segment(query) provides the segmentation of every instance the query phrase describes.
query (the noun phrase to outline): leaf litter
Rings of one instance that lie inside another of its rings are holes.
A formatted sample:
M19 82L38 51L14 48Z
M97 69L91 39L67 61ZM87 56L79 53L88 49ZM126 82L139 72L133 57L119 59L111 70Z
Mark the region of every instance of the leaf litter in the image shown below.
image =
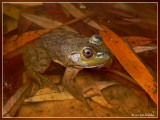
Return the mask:
M45 28L50 28L52 23L53 24L59 26L61 26L68 25L74 29L74 30L78 31L76 30L78 29L73 25L70 26L69 24L72 24L72 22L77 25L77 22L81 22L78 20L83 20L84 23L83 24L79 24L81 27L79 28L83 31L80 31L78 30L81 34L84 34L83 28L84 24L88 24L88 25L97 29L97 31L100 30L104 30L104 28L103 28L94 21L89 18L85 17L88 19L81 18L79 17L83 17L82 15L86 16L86 13L84 13L74 6L75 5L69 4L58 4L66 10L68 14L70 14L77 19L75 19L75 23L74 22L74 20L71 20L70 15L69 16L65 16L66 18L65 23L64 21L60 21L64 19L65 18L61 16L57 19L57 12L56 14L50 11L50 13L56 15L54 19L56 19L57 21L54 20L46 17L43 17L32 14L20 14L24 17L29 20L28 23L24 19L24 24L26 23L26 27L24 26L24 29L20 30L21 31L21 35L17 40L16 43L17 45L15 48L15 43L13 44L12 42L13 38L16 38L16 34L14 37L12 36L9 41L11 41L9 43L5 42L6 47L3 47L7 49L5 50L3 55L7 55L7 54L17 50L17 48L24 47L22 46L29 42L34 40L47 32L51 30L50 29L38 30L40 32L35 31L27 32L26 31L29 27L31 23L35 23ZM147 37L139 36L128 36L126 37L120 37L124 40L127 41L127 42L136 53L156 49L156 47L152 46L142 46L153 42L153 40ZM126 14L120 11L118 13L111 10L110 12L113 14L119 14L122 16L122 20L128 21L131 22L136 22L134 16L128 16L128 14ZM92 100L97 102L98 103L103 106L106 106L107 104L108 108L110 104L101 96L103 95L99 96L98 95L96 96L92 96ZM4 14L8 15L14 18L14 19L18 19L18 15L16 13L14 17L11 13L15 10L18 14L20 13L20 9L12 5L10 5L10 9L11 7L13 11L10 11L5 8ZM67 99L68 96L63 95L63 91L62 94L58 93L52 93L52 97L51 96L48 96L46 99L48 98L49 100L60 99ZM43 4L44 5L48 13L53 7L54 7L59 10L61 10L61 8L55 4L52 4L50 9L48 4ZM145 100L146 101L147 101L145 96L143 92L137 91L134 87L132 88L131 88L137 95L142 96L144 96L141 98ZM43 101L41 97L35 99L31 99L34 101L38 100ZM86 94L90 94L96 92L94 91L90 91ZM30 39L26 40L28 39L25 40L26 36L25 35L28 37L31 36ZM55 96L55 94L57 94L59 96L61 96L57 98L53 96ZM87 36L91 34L91 32L86 32L85 30L85 33L89 33L90 34L86 34ZM90 28L85 28L89 31L91 31ZM62 9L61 13L65 12ZM44 25L44 20L49 22L45 22L46 24L45 23ZM96 83L95 87L99 86ZM99 89L97 93L99 93L100 90ZM66 7L66 6L70 6L71 7ZM35 22L38 21L39 21L39 23ZM44 95L45 97L45 94L41 95L43 96ZM43 5L41 4L39 4L37 5ZM12 57L15 55L11 55ZM129 85L125 84L128 86L131 86ZM18 20L22 20L22 17L21 19ZM19 42L17 42L17 41L21 41ZM101 84L104 85L104 83ZM127 17L129 18L124 18ZM35 34L38 33L37 35ZM4 40L7 41L9 40ZM37 96L32 96L35 97Z

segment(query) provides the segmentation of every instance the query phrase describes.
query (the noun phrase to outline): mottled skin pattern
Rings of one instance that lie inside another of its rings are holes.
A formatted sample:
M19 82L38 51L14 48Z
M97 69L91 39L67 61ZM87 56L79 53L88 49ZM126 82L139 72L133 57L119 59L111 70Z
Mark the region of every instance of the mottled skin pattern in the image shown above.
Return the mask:
M66 69L64 76L63 81L64 85L72 95L79 99L81 101L85 103L84 97L83 96L79 97L81 93L76 87L74 84L73 80L72 80L77 73L83 68L87 68L94 67L101 65L102 65L111 59L111 55L108 49L103 44L99 45L96 44L89 41L90 38L85 37L73 32L60 29L59 30L55 30L48 33L40 37L36 42L34 47L28 46L25 49L23 53L24 63L27 70L31 77L38 82L41 87L42 87L42 83L46 82L47 80L47 83L52 85L58 90L57 86L52 82L49 80L44 76L41 74L43 73L47 70L51 63L51 61L56 62L70 69ZM93 57L89 58L85 58L82 52L85 47L88 47L93 49L94 53ZM72 54L75 53L79 55L80 57L77 62L74 62L74 61L70 59L70 55ZM77 92L78 94L79 96L77 96Z
M52 59L57 60L61 63L63 64L61 65L68 67L66 66L68 61L69 61L69 54L71 54L71 52L76 51L77 51L77 48L79 44L77 44L76 39L79 38L82 40L85 38L83 37L78 34L71 32L63 30L58 30L52 33L53 34L48 34L44 35L40 41L39 41L47 51L48 52ZM81 45L80 41L79 42Z

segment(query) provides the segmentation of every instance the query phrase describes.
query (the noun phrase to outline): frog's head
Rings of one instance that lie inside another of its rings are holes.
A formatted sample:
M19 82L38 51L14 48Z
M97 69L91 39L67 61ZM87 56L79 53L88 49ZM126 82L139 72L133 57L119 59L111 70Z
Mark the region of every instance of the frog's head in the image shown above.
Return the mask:
M71 65L69 66L80 67L87 68L98 67L103 66L103 65L108 63L109 64L111 63L112 59L112 55L108 48L104 45L103 41L101 36L97 35L93 35L85 44L79 46L80 48L78 52L77 51L70 54L69 58L70 60L69 64Z

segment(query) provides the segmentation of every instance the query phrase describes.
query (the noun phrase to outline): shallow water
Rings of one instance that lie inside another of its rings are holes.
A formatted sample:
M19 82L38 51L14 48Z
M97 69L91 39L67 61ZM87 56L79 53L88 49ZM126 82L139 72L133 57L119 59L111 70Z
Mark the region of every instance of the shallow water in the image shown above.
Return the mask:
M147 96L149 102L145 103L143 99L134 93L130 88L130 86L125 85L119 81L119 84L111 86L100 91L104 97L113 107L112 109L107 108L100 105L94 101L89 99L88 101L93 109L93 111L89 111L85 105L77 100L74 99L58 101L48 101L32 103L24 103L21 107L19 111L17 112L16 117L129 117L136 117L139 115L143 115L147 118L149 114L156 116L157 109L156 106L150 98L151 97ZM127 3L121 4L116 3L112 4L91 4L85 3L86 9L90 11L94 12L98 15L92 19L107 26L120 36L141 36L148 37L154 40L151 45L157 45L157 13L156 4L146 3L148 4L139 3L131 4ZM3 59L3 104L5 104L8 100L23 84L23 74L25 71L22 56L21 54L9 59ZM78 81L79 86L88 85L95 82L104 81L118 81L113 78L107 76L104 72L95 70L85 69L74 78ZM157 50L149 51L137 54L156 74L157 72ZM46 73L53 81L59 85L61 85L61 81L65 68L59 65L55 64L53 68L52 66ZM123 67L119 64L112 64L111 68L115 69L127 74ZM98 31L93 29L92 32L97 33ZM79 4L74 4L78 7L79 7Z

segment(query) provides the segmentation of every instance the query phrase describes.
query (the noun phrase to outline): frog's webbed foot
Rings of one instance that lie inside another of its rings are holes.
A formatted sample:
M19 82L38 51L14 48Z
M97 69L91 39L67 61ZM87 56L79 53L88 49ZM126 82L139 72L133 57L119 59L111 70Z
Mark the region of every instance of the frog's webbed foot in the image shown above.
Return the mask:
M28 73L29 73L30 77L38 83L40 88L44 87L43 86L43 84L52 85L52 87L56 89L59 93L59 90L55 83L51 81L46 77L41 74L42 73L43 73L47 70L50 65L51 61L51 59L47 52L43 48L39 47L34 47L34 48L30 46L27 46L24 51L23 54L24 63Z
M77 99L82 102L86 105L88 109L92 110L92 109L86 100L87 99L83 96L83 92L82 89L78 88L74 82L73 79L77 73L81 70L83 69L79 68L69 67L67 68L66 68L63 78L63 83L65 88Z

